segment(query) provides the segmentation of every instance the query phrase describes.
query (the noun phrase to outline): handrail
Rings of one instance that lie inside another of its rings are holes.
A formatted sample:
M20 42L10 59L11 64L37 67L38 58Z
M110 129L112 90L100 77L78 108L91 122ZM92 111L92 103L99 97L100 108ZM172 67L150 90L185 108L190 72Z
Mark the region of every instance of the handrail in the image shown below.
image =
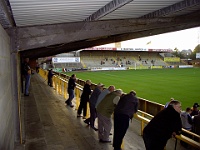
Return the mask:
M194 133L183 128L182 127L182 131L192 136L194 138L192 139L197 138L199 139L199 143L200 141L200 135L198 135Z
M138 114L139 113L142 115L136 114L134 114L134 117L139 120L141 120L141 135L145 125L146 123L147 125L154 116L144 111L140 110L138 110ZM64 92L60 91L62 92L59 91L63 89L61 88L62 84L62 83L59 82L64 82L64 91L65 91L63 95L65 96L66 94L66 89L67 85L65 84L69 81L65 79L67 78L66 77L63 79L64 78L58 75L56 75L53 77L54 82L53 84L56 90L59 94L61 94ZM182 135L176 135L176 138L187 143L192 146L198 148L200 148L200 143L192 139L181 134ZM78 90L79 92L75 92L76 96L76 101L77 99L76 105L76 109L77 109L80 102L80 90L81 91L83 90L83 86L82 86L78 84L77 85L74 91ZM182 131L187 133L192 136L198 138L200 142L200 136L192 132L186 130L182 128ZM40 75L45 79L47 78L47 71L44 70L42 71L43 70L39 71ZM143 108L143 110L146 110L147 108L147 102L149 105L150 101L143 99L142 98L142 103L144 103ZM163 105L159 104L159 105L158 109L162 109ZM87 112L87 117L89 115ZM151 104L155 104L157 103L153 103ZM147 116L148 118L144 117ZM86 111L88 112L90 111ZM61 84L58 84L59 83Z
M138 112L143 114L149 117L153 118L154 116L143 111L139 110L138 111Z
M200 148L200 143L188 137L181 134L180 135L176 135L175 137L180 140L185 142L190 145L196 148ZM137 114L134 114L134 117L142 121L143 123L144 121L147 125L150 121L150 119L149 119ZM194 136L198 137L199 139L200 137L200 136L193 133ZM189 132L189 134L193 132L190 132L186 130L188 134ZM182 128L183 131L185 131L185 129ZM141 131L143 130L142 128Z
M200 147L200 143L196 141L195 141L192 139L188 138L188 137L181 134L180 135L176 135L176 138L187 143L188 144L194 147L199 149Z

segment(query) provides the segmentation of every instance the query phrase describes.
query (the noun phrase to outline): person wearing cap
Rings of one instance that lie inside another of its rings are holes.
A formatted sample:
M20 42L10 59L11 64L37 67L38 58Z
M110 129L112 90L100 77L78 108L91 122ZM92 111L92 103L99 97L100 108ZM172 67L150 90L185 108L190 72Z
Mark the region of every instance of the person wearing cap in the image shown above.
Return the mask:
M133 114L137 112L138 108L138 104L139 102L137 97L136 96L136 92L132 90L130 93L126 94L120 98L120 100L116 106L114 112L114 129L113 144L114 150L121 150L121 145L124 137L129 126L129 120L133 118Z
M198 115L199 111L198 106L199 108L199 104L198 103L194 103L192 110L191 116L193 116Z
M102 91L104 86L104 84L100 83L96 86L96 87L92 93L90 98L89 100L90 114L90 118L86 119L84 122L89 125L90 125L90 127L96 131L98 130L94 125L96 117L97 117L96 110L95 106L97 101L98 97Z
M90 87L91 83L91 80L86 80L83 90L82 94L81 95L80 104L77 111L77 117L82 117L81 114L83 109L83 118L85 118L87 113L87 102L89 101L89 97L91 93L92 92Z
M110 133L112 126L111 120L111 116L113 112L115 107L118 103L122 94L123 93L121 89L118 89L106 95L103 99L98 105L97 107L98 125L98 132L99 142L106 143L107 143L111 142L109 138Z

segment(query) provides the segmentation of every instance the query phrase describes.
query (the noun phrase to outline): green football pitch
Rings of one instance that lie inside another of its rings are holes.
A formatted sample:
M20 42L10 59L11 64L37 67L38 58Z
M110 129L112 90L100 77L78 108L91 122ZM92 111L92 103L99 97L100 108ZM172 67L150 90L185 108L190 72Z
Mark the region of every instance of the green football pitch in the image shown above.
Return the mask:
M186 69L170 69L136 70L116 71L112 71L80 72L71 72L66 74L70 75L75 73L79 79L85 80L90 79L92 82L97 84L101 82L107 87L110 85L114 85L116 88L120 88L126 93L134 89L137 93L137 96L151 101L157 102L161 104L164 104L169 101L171 97L175 98L177 100L181 101L183 111L186 107L190 107L196 102L200 103L200 68L188 68Z

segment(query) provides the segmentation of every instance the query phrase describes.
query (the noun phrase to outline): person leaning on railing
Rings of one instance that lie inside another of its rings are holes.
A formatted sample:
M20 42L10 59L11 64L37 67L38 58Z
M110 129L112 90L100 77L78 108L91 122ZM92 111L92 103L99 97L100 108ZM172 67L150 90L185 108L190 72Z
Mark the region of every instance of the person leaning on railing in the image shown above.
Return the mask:
M68 82L68 87L67 92L68 90L69 98L64 102L71 107L74 107L74 105L72 105L72 101L74 97L74 90L76 86L76 75L74 74L72 74Z
M180 102L176 100L172 100L167 108L164 109L157 114L147 125L144 129L143 132L143 139L145 144L146 150L163 150L167 143L168 139L169 139L176 136L176 134L180 134L182 126L181 121L180 115L181 109L181 104Z
M181 112L182 129L183 128L186 130L191 131L192 130L192 126L193 122L192 118L190 114L191 114L192 110L190 107L187 107L186 110ZM183 141L180 141L181 145L185 147L188 147L188 144ZM188 133L184 133L184 131L182 134L189 137L190 135Z
M90 125L90 127L96 131L99 130L94 126L95 120L97 117L96 109L95 107L98 97L102 91L104 86L104 84L100 83L99 83L94 90L91 95L90 100L89 98L90 113L90 118L87 118L84 122L89 125Z
M86 119L87 109L87 103L89 100L90 95L92 91L90 87L91 85L91 80L86 80L86 82L84 86L83 91L81 95L80 104L77 111L77 117L82 117L81 112L82 114L82 109L83 111L83 119Z
M100 103L99 103L97 107L98 125L98 132L99 142L104 143L109 143L111 142L109 138L110 132L112 127L111 116L115 108L115 107L118 103L120 99L120 97L123 93L124 92L120 89L118 89L106 95Z
M129 126L129 121L133 118L133 114L137 112L138 108L138 104L139 102L137 97L136 96L136 92L132 90L131 92L122 96L121 97L118 103L115 108L114 113L114 129L113 144L114 150L121 150L121 147L122 141L126 133Z

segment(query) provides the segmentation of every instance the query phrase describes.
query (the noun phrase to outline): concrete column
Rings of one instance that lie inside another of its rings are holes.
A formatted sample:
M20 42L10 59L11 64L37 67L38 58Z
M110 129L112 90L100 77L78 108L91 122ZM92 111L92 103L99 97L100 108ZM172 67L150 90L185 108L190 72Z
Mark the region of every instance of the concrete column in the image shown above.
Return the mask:
M14 123L15 142L20 143L18 142L22 142L21 139L21 129L20 118L20 102L21 98L20 85L21 76L20 61L20 57L16 46L17 44L17 40L15 31L14 29L12 33L10 33L11 41L11 51L10 55L11 59L10 61L11 67L11 72L12 90L13 113Z

